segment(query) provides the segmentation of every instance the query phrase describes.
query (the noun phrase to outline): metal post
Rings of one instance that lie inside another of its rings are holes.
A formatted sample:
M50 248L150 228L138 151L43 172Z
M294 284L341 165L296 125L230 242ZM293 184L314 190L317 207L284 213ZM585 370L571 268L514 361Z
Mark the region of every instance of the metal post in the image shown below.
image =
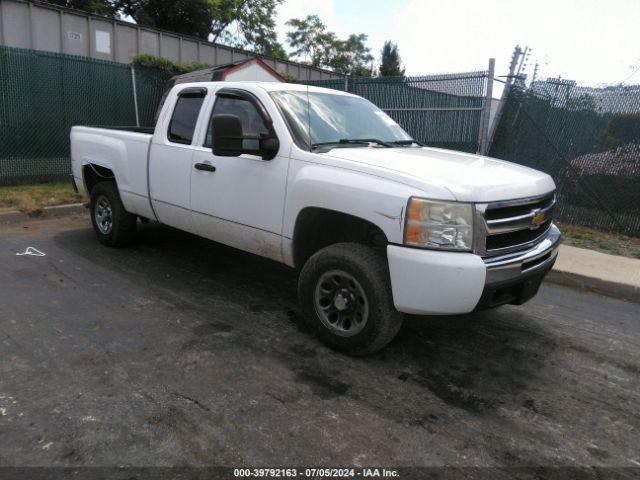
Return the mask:
M113 39L113 46L112 59L113 61L117 61L118 57L117 55L120 47L118 39L119 37L118 33L117 24L114 20L112 23Z
M59 12L59 25L60 33L59 37L60 43L60 48L59 52L61 53L65 53L64 32L64 25L63 12L61 9ZM1 24L1 20L0 18L0 22Z
M4 31L3 28L3 6L2 8L3 3L1 1L0 4L0 45L5 45Z
M516 46L511 60L508 77L507 77L503 91L491 126L487 146L487 151L489 151L493 142L497 128L501 119L505 104L509 94L512 83L513 85L515 71L522 51L520 47Z
M348 75L345 75L344 90L346 92L348 92L348 82L349 78Z
M141 54L142 52L142 46L141 31L139 27L137 27L136 30L136 54Z
M139 114L137 96L137 92L135 74L135 70L133 65L131 65L131 74L132 84L133 96L135 113L136 121L136 126L140 128Z
M495 58L489 58L489 66L487 76L487 83L486 94L485 96L483 110L481 114L479 137L479 145L478 152L482 155L487 155L488 151L489 123L492 100L493 81L495 73Z
M28 17L29 43L29 48L34 49L35 49L34 31L33 26L34 25L33 20L33 5L30 1L28 4Z

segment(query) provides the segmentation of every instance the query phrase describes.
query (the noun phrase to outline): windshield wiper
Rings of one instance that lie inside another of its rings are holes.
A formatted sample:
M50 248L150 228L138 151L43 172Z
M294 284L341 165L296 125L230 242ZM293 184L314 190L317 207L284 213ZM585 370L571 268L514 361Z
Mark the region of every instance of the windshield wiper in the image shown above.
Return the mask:
M426 146L426 145L419 141L412 139L408 140L402 140L390 142L391 143L395 145L408 146L415 144L422 147Z
M346 144L367 144L374 143L386 147L390 148L392 147L391 143L383 141L378 139L370 138L364 139L341 139L337 141L332 141L315 143L311 144L311 148L314 149L323 146L335 145Z

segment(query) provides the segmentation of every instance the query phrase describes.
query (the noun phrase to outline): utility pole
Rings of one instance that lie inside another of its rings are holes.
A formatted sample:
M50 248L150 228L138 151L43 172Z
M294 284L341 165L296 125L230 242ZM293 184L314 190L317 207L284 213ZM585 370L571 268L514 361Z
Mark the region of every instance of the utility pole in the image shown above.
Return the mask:
M523 51L519 45L516 45L511 59L508 76L507 76L504 88L492 123L490 127L487 143L487 153L489 152L494 139L496 130L502 115L505 103L506 102L512 85L514 81L515 72L520 61L520 66L518 69L518 75L522 66L520 59L528 49L528 47Z
M490 113L492 101L493 84L495 73L495 58L489 58L489 65L487 75L487 83L483 109L481 113L479 139L479 147L478 152L482 155L487 155L489 145L488 141L489 133L489 127Z

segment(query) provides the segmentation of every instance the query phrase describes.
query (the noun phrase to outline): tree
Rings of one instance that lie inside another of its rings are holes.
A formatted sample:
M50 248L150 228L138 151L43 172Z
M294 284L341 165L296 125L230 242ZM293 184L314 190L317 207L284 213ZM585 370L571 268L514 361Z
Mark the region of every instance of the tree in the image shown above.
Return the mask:
M275 21L276 9L284 0L208 0L213 20L211 27L212 41L249 49L259 53L276 56L282 58L287 58L283 47L278 43L275 28Z
M259 53L280 59L284 60L288 60L288 55L285 49L281 43L274 39L274 40L267 43L263 45L256 45L255 52Z
M113 1L107 0L48 0L47 3L69 8L80 10L87 12L110 17L114 17L117 10L117 7Z
M368 76L372 75L368 65L373 59L370 53L370 49L366 46L367 34L352 34L345 40L338 39L335 33L328 31L320 18L316 15L310 15L303 19L292 19L287 22L288 26L292 28L287 34L288 42L294 50L291 55L303 58L315 67L327 67L338 73L342 73L351 75Z
M138 24L169 30L177 33L196 36L235 47L246 48L262 54L286 58L285 50L277 41L274 21L277 6L284 0L115 0L114 4L120 13L131 16Z
M383 77L390 76L403 76L406 70L401 65L401 59L397 45L390 41L386 41L381 52L381 62L379 70L379 75Z
M336 40L335 34L327 31L325 25L317 15L309 15L304 19L291 19L285 23L294 30L287 32L287 38L290 45L294 50L291 55L302 57L314 67L319 67L325 63L328 51L334 48Z
M210 5L207 0L116 0L115 4L121 14L131 16L137 24L159 28L182 34L195 36L206 39L211 32L213 17Z
M368 37L364 34L352 34L345 40L338 40L334 43L334 47L331 52L332 56L327 61L327 66L333 69L335 72L355 76L371 76L371 63L374 57L370 54L370 50L365 44Z

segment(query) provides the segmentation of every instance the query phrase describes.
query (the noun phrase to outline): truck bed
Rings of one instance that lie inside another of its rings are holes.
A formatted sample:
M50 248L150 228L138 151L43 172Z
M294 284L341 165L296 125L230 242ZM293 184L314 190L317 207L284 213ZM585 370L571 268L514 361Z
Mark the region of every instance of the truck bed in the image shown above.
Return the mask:
M71 150L72 170L78 186L83 189L82 170L86 164L91 164L101 166L112 170L116 178L121 198L127 211L149 218L154 218L148 198L147 167L148 155L153 133L153 127L118 126L74 126L71 131Z

